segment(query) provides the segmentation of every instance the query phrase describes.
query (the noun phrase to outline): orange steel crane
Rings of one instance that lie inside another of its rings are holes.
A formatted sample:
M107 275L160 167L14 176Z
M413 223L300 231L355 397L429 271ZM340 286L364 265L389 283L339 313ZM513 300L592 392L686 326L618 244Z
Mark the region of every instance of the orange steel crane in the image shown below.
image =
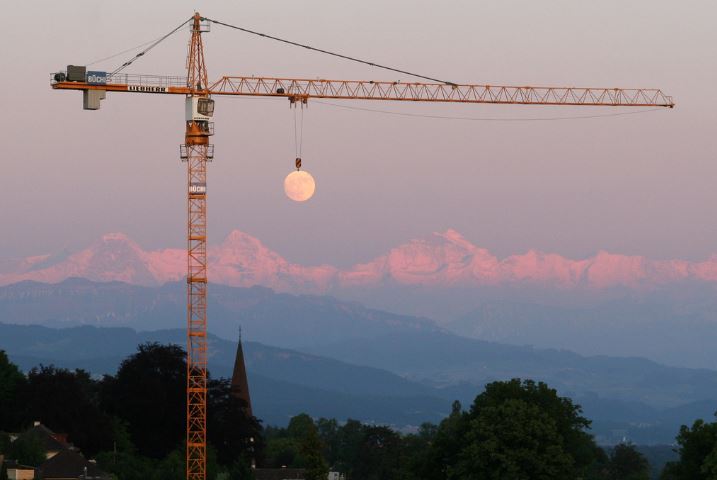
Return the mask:
M114 72L89 72L83 67L68 66L67 71L54 74L51 85L54 90L81 90L84 109L97 110L108 92L121 92L151 94L175 94L185 96L186 119L185 143L180 146L180 158L187 163L187 357L186 479L204 480L206 475L207 314L207 248L206 197L207 163L213 159L214 149L208 138L214 134L212 119L214 108L213 96L232 95L288 98L291 103L305 103L312 98L454 103L634 107L674 107L673 99L657 89L588 88L476 85L436 81L432 83L330 80L224 76L213 82L208 81L201 34L209 30L209 22L231 26L196 14L185 23L191 23L191 39L189 43L186 76L177 77L118 73L127 63ZM415 76L420 76L260 34L267 37L336 56Z

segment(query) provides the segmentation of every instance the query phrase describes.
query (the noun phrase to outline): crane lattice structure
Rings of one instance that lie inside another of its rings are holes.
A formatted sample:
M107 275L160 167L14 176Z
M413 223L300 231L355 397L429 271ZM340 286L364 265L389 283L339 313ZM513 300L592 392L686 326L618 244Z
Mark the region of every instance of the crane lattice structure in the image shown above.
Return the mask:
M53 74L51 85L55 90L79 90L83 92L83 108L96 111L108 92L120 92L150 94L173 94L185 96L185 143L180 146L180 157L187 165L187 305L186 476L187 480L206 480L207 360L207 188L207 163L214 158L214 148L208 138L214 134L212 119L214 108L213 96L287 97L291 103L306 103L312 98L350 100L528 105L631 107L674 107L673 99L658 89L644 89L502 86L446 82L303 45L262 34L258 35L350 60L432 81L428 83L418 82L306 79L236 76L223 76L213 82L208 81L201 33L209 31L210 22L257 34L251 31L202 17L196 12L191 18L113 72L86 71L86 67L68 66L67 70ZM188 22L191 30L185 76L138 75L122 73L124 68Z

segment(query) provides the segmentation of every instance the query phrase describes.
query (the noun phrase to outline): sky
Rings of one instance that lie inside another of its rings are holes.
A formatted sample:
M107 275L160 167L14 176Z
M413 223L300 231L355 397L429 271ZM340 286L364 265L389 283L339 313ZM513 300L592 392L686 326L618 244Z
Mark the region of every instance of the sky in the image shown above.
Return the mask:
M210 165L208 187L210 243L218 243L233 229L245 230L293 262L345 266L368 260L409 239L452 228L501 257L534 249L585 259L600 250L657 258L704 259L717 252L717 220L712 210L717 202L717 108L716 3L712 1L614 0L587 2L570 0L442 1L409 0L342 2L328 0L219 2L160 0L149 2L12 2L5 43L0 56L5 73L1 81L4 184L0 213L2 259L84 248L105 232L123 231L147 249L185 245L185 167L177 156L183 139L183 98L178 96L109 94L99 111L82 111L81 93L51 91L48 74L71 64L86 64L164 35L198 10L207 17L380 63L459 83L660 88L675 98L676 109L590 119L545 121L465 121L396 116L310 101L304 114L303 165L317 179L316 197L300 205L286 199L281 185L295 163L294 114L285 99L217 98L215 117L215 161ZM306 78L407 80L412 78L280 44L217 26L204 37L210 79L230 74ZM458 117L522 119L617 113L611 108L409 104L351 101L342 106L415 114ZM181 30L126 70L130 73L183 75L189 31ZM129 53L91 67L110 70L130 57Z

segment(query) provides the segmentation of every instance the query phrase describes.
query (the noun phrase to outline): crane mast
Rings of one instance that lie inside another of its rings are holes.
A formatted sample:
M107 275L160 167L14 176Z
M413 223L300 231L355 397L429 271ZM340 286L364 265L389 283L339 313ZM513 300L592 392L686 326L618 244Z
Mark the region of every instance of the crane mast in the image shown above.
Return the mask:
M86 67L68 66L67 71L54 73L50 84L54 90L82 90L84 110L98 110L108 91L150 94L173 94L185 96L185 143L180 146L180 157L187 165L187 373L186 404L186 479L191 480L206 480L207 416L207 165L213 158L215 149L208 139L214 134L212 119L214 108L213 96L252 96L288 98L291 103L300 102L305 103L311 98L354 100L523 105L635 107L675 107L672 98L658 89L641 89L511 86L497 86L481 84L468 84L349 80L301 79L246 76L223 76L210 84L208 80L201 33L209 31L209 21L196 13L187 22L191 27L185 76L140 75L119 73L131 60L112 73L86 71ZM135 59L146 53L140 52Z
M207 164L211 157L210 152L209 136L214 133L210 119L213 113L213 103L207 91L207 75L201 33L207 27L202 23L200 15L195 13L192 24L192 34L188 49L186 85L190 92L186 95L185 116L186 125L185 144L180 147L180 155L187 164L187 345L186 432L186 479L191 480L204 480L206 476L207 362L207 203L206 195Z

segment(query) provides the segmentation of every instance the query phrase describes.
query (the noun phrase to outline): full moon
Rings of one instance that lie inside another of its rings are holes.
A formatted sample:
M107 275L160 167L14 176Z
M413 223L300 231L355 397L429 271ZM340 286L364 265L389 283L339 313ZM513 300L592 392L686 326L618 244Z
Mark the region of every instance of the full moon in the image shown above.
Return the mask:
M315 182L312 176L305 170L291 172L284 180L284 189L287 196L292 200L298 202L303 202L311 198L315 191Z

